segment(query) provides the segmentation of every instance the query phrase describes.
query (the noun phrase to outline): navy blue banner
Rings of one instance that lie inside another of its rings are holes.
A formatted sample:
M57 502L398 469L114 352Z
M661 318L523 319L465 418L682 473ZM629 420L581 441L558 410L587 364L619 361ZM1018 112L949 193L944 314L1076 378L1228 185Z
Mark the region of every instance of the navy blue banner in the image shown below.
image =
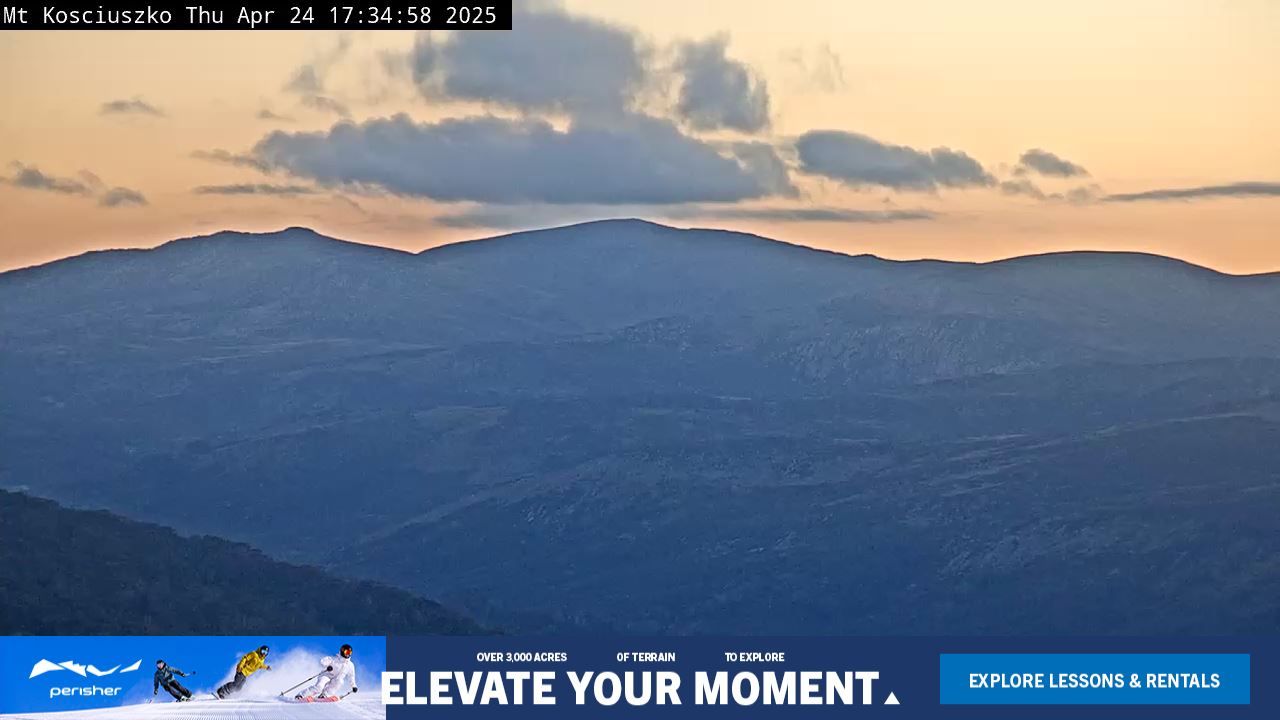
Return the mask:
M931 718L966 720L1089 718L1235 719L1280 717L1280 638L1034 638L464 637L252 637L0 637L0 716L28 718L58 711L60 720L165 719L178 709L191 720L229 716L268 719L362 717L421 718L706 718L710 720L765 718ZM351 645L352 653L341 661L342 645Z
M503 637L467 638L389 638L388 667L381 689L389 718L703 718L712 719L865 717L986 719L1065 718L1269 718L1280 717L1280 695L1272 678L1280 677L1280 639L1062 638L955 639L931 638L668 638Z

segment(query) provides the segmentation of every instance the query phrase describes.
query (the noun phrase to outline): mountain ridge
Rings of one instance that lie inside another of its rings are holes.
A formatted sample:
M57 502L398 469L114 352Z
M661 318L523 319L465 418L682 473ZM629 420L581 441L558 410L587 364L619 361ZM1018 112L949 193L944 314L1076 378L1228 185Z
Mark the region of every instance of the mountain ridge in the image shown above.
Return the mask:
M966 261L934 258L892 259L869 253L849 253L831 249L814 247L748 232L697 226L677 227L639 218L618 218L587 221L565 225L530 229L457 241L413 251L330 236L306 226L291 226L271 231L244 231L228 229L205 234L169 239L149 248L109 248L89 250L78 254L31 265L0 271L0 277L97 257L159 251L168 247L207 241L243 240L248 241L268 241L285 238L315 240L334 243L353 249L367 249L393 256L424 257L516 240L523 240L570 231L626 226L651 227L666 231L716 234L739 240L765 243L845 259L870 260L893 265L905 265L984 268L1068 259L1103 258L1113 260L1160 262L1183 266L1228 278L1280 278L1280 270L1245 273L1231 273L1176 257L1141 251L1088 249L1051 251L1006 257L985 261Z

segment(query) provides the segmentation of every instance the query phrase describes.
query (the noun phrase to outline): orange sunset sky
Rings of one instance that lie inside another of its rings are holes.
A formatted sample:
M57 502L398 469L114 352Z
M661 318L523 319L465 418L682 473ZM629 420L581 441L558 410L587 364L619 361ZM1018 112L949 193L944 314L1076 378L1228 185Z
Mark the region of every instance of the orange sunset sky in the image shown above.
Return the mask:
M1077 0L1071 3L1016 0L866 2L859 0L567 0L562 4L521 1L510 33L316 32L15 32L0 34L0 269L21 267L100 248L152 246L169 239L226 229L267 230L300 224L350 240L413 249L516 230L607 217L642 217L679 226L724 227L845 252L982 261L1061 249L1135 250L1174 256L1236 274L1280 270L1280 3L1267 0Z

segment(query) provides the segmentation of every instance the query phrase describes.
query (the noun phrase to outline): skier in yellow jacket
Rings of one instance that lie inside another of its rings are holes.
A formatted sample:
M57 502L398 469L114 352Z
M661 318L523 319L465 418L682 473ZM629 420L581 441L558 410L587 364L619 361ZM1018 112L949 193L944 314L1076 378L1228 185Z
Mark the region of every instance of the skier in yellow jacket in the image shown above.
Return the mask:
M266 664L266 658L269 652L269 647L265 645L252 652L246 654L236 663L234 679L223 685L216 690L215 695L218 699L223 699L241 690L248 677L259 670L271 670L270 666Z

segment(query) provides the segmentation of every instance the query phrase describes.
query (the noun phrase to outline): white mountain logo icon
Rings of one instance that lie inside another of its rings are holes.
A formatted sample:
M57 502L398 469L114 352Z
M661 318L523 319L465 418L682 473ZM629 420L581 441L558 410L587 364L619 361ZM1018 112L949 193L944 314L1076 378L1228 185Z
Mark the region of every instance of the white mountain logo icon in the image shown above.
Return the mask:
M121 674L139 670L141 659L122 669L120 664L106 670L102 670L91 664L85 665L70 660L59 663L55 663L46 659L42 659L33 666L28 679L50 672L67 670L83 677L90 675L100 677L115 674L118 670Z

